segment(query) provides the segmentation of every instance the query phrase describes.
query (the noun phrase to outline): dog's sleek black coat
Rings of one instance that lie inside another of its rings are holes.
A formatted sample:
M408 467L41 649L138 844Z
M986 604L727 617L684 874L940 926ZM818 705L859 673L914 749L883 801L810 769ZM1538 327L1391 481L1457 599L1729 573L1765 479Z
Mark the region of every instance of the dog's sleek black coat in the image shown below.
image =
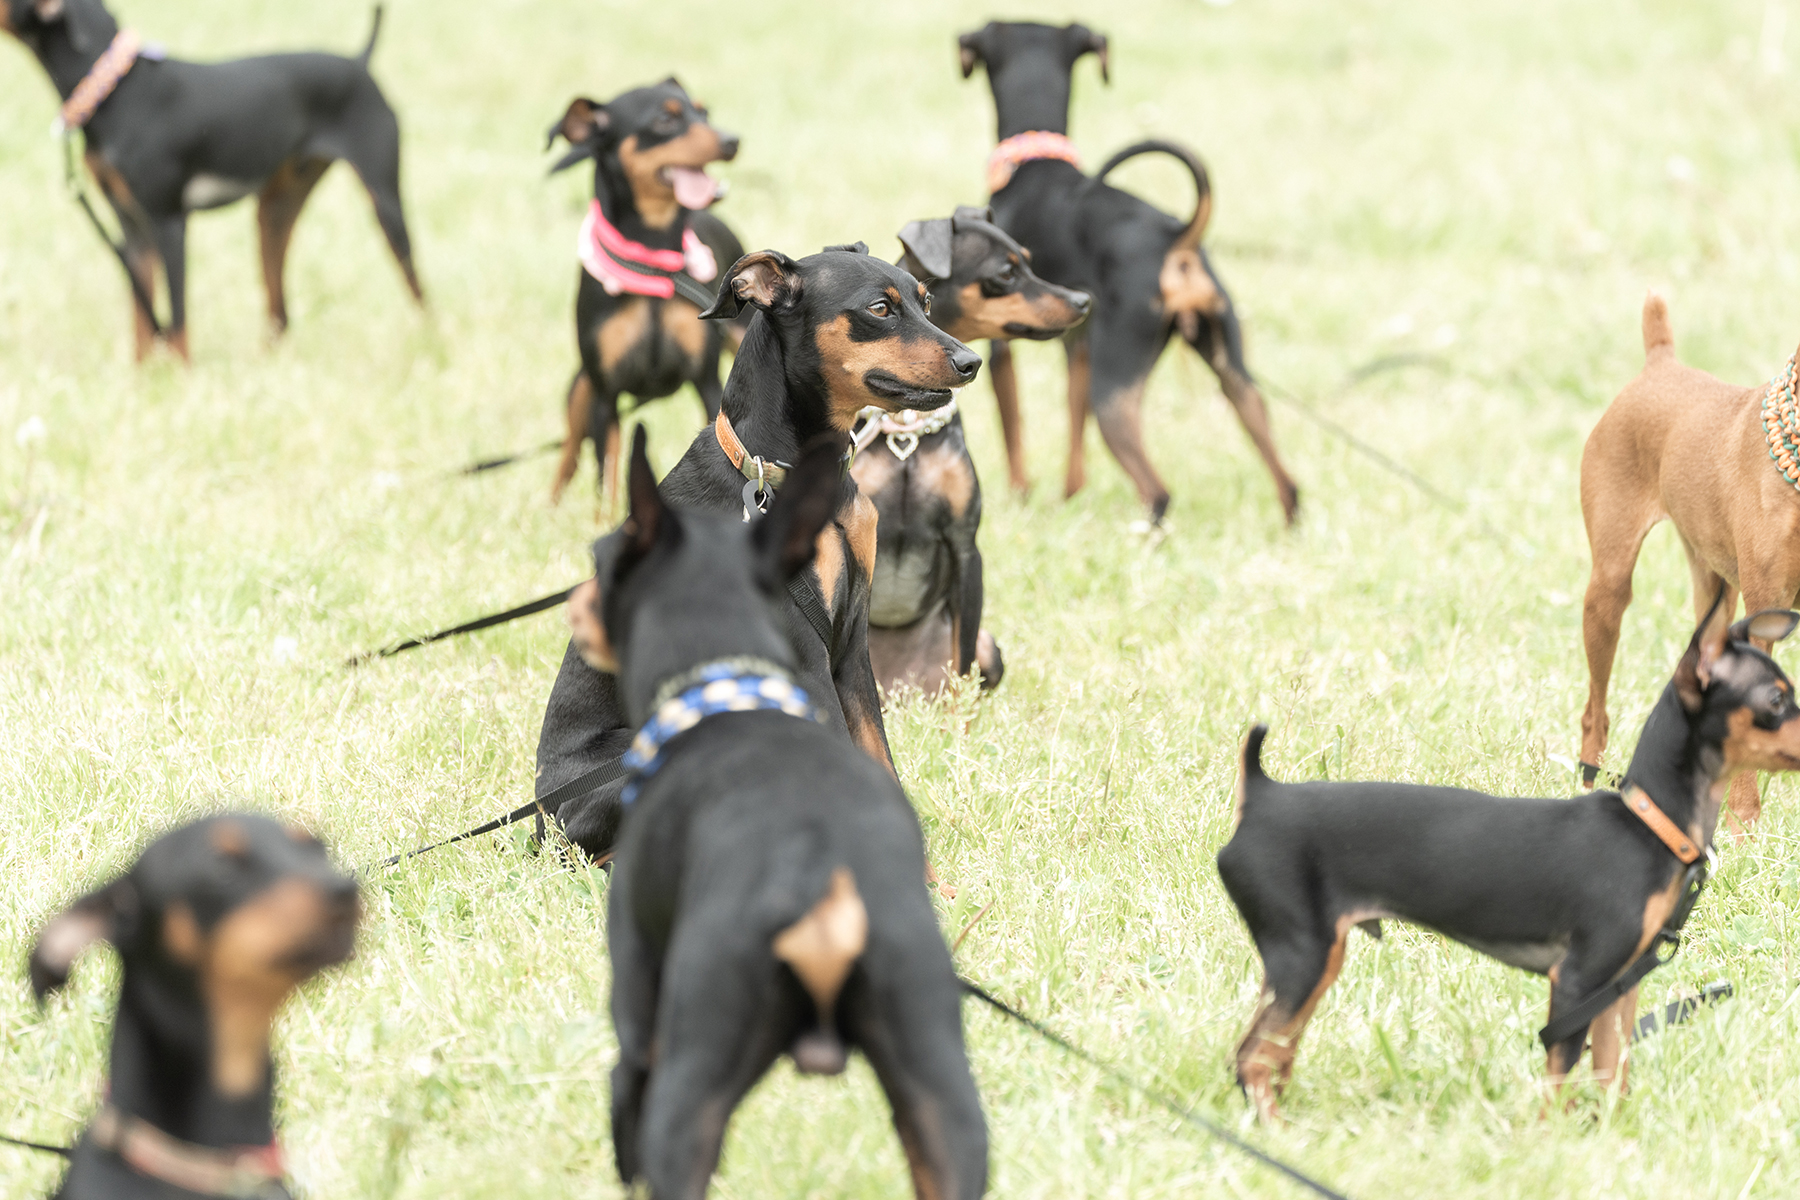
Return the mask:
M801 447L823 433L833 433L846 445L858 411L871 404L892 411L938 408L979 370L979 356L932 326L924 309L925 287L901 269L869 256L860 242L795 261L773 250L749 253L726 271L713 315L730 318L746 305L756 310L725 387L721 410L750 454L775 461L795 463ZM790 598L784 615L798 655L798 679L836 728L892 772L868 647L867 615L876 541L874 508L846 474L835 519L825 528L809 577L831 618L829 645ZM633 733L612 678L587 666L570 645L549 699L538 746L536 794L541 798L624 754ZM723 515L742 516L745 481L710 428L700 433L660 485L669 502ZM570 839L594 856L609 852L616 835L622 781L614 780L564 803L558 816Z
M113 943L124 966L109 1064L107 1099L113 1108L191 1146L220 1150L266 1146L273 1142L273 1073L269 1050L270 1024L280 1003L312 974L351 956L360 908L355 879L336 870L313 835L262 816L232 813L207 818L166 834L150 845L127 874L78 900L45 926L29 959L30 982L39 999L66 982L75 959L97 939ZM91 1129L77 1145L59 1200L179 1200L196 1194L139 1173L96 1142Z
M673 76L658 84L630 90L604 105L578 97L550 132L551 141L563 136L572 148L551 170L560 171L590 158L594 161L594 194L608 220L626 238L654 250L682 251L685 233L690 227L711 252L720 274L745 253L737 236L710 211L685 207L677 198L672 172L702 173L706 164L735 158L740 139L712 128L706 110L696 104ZM582 441L592 439L602 487L617 469L618 398L627 393L639 403L671 395L686 383L695 385L710 419L718 414L722 390L719 375L720 350L728 335L741 340L743 323L706 322L699 319L699 307L687 299L610 294L589 272L580 269L575 316L577 344L582 363L567 396L568 431L553 485L553 500L559 497L577 468Z
M885 691L907 684L935 694L952 674L962 676L979 662L983 688L996 687L1005 669L999 646L981 627L984 602L983 561L976 541L981 513L981 492L959 410L942 429L918 436L912 452L901 460L881 435L857 454L852 473L879 513L875 570L870 607L870 652L877 681ZM900 233L904 253L899 264L919 279L932 281L931 322L965 344L980 338L1052 339L1085 316L1089 297L1042 280L1031 270L1025 249L994 224L987 208L959 207L953 217L911 222Z
M1093 313L1066 341L1069 362L1070 454L1064 493L1071 495L1085 483L1081 441L1090 407L1108 446L1133 480L1154 521L1160 520L1170 498L1144 447L1140 408L1145 383L1172 332L1179 331L1210 365L1274 479L1285 517L1291 523L1297 514L1298 492L1273 446L1265 404L1244 360L1241 328L1230 299L1200 244L1212 201L1206 172L1197 158L1182 146L1160 141L1137 144L1117 154L1092 178L1064 160L1025 161L991 198L996 223L1031 251L1033 269L1044 278L1093 296ZM1000 140L1031 131L1066 133L1073 64L1083 55L1096 52L1107 72L1107 39L1085 27L993 22L959 39L964 78L984 62L996 104ZM1141 153L1169 153L1190 169L1199 193L1196 215L1186 223L1103 181L1114 166ZM1018 403L1010 354L996 342L990 365L1003 422L1017 426ZM1009 463L1015 488L1028 487L1019 439L1008 433Z
M892 774L826 726L787 713L762 711L711 715L667 742L661 767L643 783L624 821L608 903L613 1015L621 1050L612 1078L613 1139L621 1178L647 1180L653 1198L699 1197L716 1166L729 1115L743 1095L784 1052L805 1072L836 1073L853 1047L862 1050L885 1089L920 1198L971 1200L985 1189L987 1132L962 1040L958 983L924 886L924 845L917 819ZM640 724L701 665L748 656L795 675L801 669L784 616L787 580L807 565L840 507L840 443L824 437L802 456L763 518L748 529L738 517L675 507L659 497L639 426L630 469L630 513L622 529L595 544L596 577L570 600L576 647L597 669L617 671L617 690L630 723Z
M422 300L400 196L399 123L367 69L375 33L356 59L322 53L289 53L206 64L141 57L86 125L86 162L122 222L128 257L147 297L154 297L157 268L166 274L171 312L164 336L186 358L185 236L188 214L257 194L262 266L270 320L277 333L288 324L283 283L285 257L295 222L310 193L333 161L343 159L353 166L374 203L377 218L415 298ZM101 0L0 0L0 24L33 51L65 101L119 31ZM137 356L143 359L153 342L148 315L133 301Z
M1684 864L1615 791L1597 791L1573 800L1493 797L1461 789L1382 782L1277 783L1259 765L1265 729L1258 725L1246 740L1241 767L1238 828L1218 856L1218 872L1254 939L1266 972L1261 1002L1237 1053L1237 1078L1265 1116L1276 1115L1275 1097L1291 1073L1295 1047L1316 1005L1339 973L1350 928L1391 916L1422 924L1508 963L1551 978L1550 1020L1617 978L1644 952L1679 900ZM1694 847L1710 847L1724 790L1739 771L1800 769L1800 714L1788 676L1750 639L1777 640L1792 632L1800 614L1769 609L1730 626L1727 605L1714 603L1648 718L1622 788L1641 789ZM1635 1026L1636 987L1585 1028L1548 1048L1548 1075L1557 1085L1575 1067L1592 1033L1596 1077L1623 1079L1622 1055Z

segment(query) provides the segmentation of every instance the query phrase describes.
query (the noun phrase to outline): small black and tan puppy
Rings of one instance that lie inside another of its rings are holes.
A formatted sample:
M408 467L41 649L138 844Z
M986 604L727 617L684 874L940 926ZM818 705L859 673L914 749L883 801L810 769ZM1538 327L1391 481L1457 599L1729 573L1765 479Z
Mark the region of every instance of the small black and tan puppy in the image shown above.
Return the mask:
M273 1121L273 1065L269 1049L272 1020L288 996L315 973L351 957L360 906L355 880L333 868L320 841L302 829L256 815L233 813L203 819L158 838L124 876L78 900L44 927L28 960L31 985L39 999L65 983L76 959L94 941L110 941L122 959L123 973L109 1065L107 1097L75 1148L58 1200L177 1200L199 1196L251 1196L272 1200L289 1196Z
M962 1039L957 980L923 883L925 864L919 821L892 775L827 726L797 682L801 670L783 617L789 581L809 566L840 502L842 439L823 437L798 456L764 516L757 521L675 507L659 496L639 426L629 471L629 515L619 530L595 543L595 577L569 600L575 647L592 669L615 674L627 714L636 727L628 808L609 895L608 932L613 971L612 1010L621 1050L612 1078L613 1139L621 1178L643 1179L658 1200L702 1196L715 1169L729 1116L743 1095L784 1052L809 1074L842 1071L850 1048L861 1049L882 1083L921 1199L972 1200L986 1188L987 1132Z
M706 210L724 190L704 170L709 163L734 159L740 139L711 127L705 106L696 104L673 76L658 84L628 91L606 104L578 97L549 132L549 143L564 137L572 147L552 168L552 174L588 159L594 160L594 197L578 238L579 277L575 321L581 365L566 396L567 432L552 487L552 501L558 500L578 466L582 443L593 440L601 488L616 496L620 396L627 393L639 403L668 396L691 382L712 419L720 406L719 356L728 333L741 341L742 327L699 320L716 295L720 273L744 254L734 233Z
M1262 998L1236 1056L1238 1080L1266 1119L1277 1117L1276 1096L1291 1074L1297 1041L1342 966L1350 929L1391 917L1419 923L1507 963L1550 978L1547 1074L1559 1088L1592 1037L1594 1076L1624 1087L1626 1053L1636 1022L1636 985L1572 1034L1557 1038L1558 1018L1617 980L1652 946L1683 900L1687 867L1709 850L1725 790L1741 770L1800 770L1800 713L1788 676L1751 639L1775 642L1793 631L1800 613L1771 609L1729 626L1730 607L1714 602L1644 726L1621 791L1597 791L1575 799L1498 798L1462 789L1379 782L1281 784L1267 777L1259 763L1266 727L1253 728L1242 751L1236 831L1217 857L1220 876L1250 931L1266 970Z
M770 249L747 254L727 270L710 317L728 320L752 312L747 334L734 360L717 420L697 435L660 484L669 502L743 521L778 495L787 469L812 440L827 433L847 452L850 432L864 409L931 411L942 406L978 373L980 356L932 325L925 311L928 290L911 275L868 254L858 242L796 260ZM846 471L833 518L820 535L816 558L788 585L784 617L798 657L801 682L834 729L890 773L894 773L868 648L868 606L876 553L877 513ZM628 748L632 732L613 678L588 667L570 644L547 704L537 752L536 797L558 796L558 818L571 840L596 858L610 851L618 826L622 782L614 769Z
M984 601L983 561L977 543L982 496L957 405L954 401L930 413L871 414L858 432L853 474L879 514L875 571L870 604L869 650L877 681L886 692L906 684L932 694L979 663L982 688L996 687L1005 669L1000 648L981 624ZM992 222L991 210L963 206L950 218L910 222L900 233L903 268L932 285L930 317L934 325L965 344L980 338L1046 340L1060 335L1085 317L1090 297L1044 281L1031 270L1028 252Z
M64 125L85 130L87 164L119 218L136 287L133 304L136 355L141 361L151 349L159 328L143 302L154 300L157 270L166 275L171 317L160 333L183 360L188 357L185 287L185 239L188 215L257 194L261 260L271 328L279 334L288 323L283 281L285 259L295 222L311 192L334 160L348 160L367 190L381 228L415 298L423 301L401 202L398 121L367 68L380 24L380 7L367 45L356 58L320 53L291 53L204 64L163 57L149 48L137 49L99 0L0 0L0 25L34 52L64 101Z

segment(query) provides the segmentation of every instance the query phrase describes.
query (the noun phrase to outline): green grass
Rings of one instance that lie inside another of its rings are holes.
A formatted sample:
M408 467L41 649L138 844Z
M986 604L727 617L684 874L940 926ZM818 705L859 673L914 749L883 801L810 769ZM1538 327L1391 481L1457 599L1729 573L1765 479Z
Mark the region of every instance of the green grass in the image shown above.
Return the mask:
M1229 1066L1259 971L1211 862L1228 831L1235 745L1252 718L1274 724L1268 762L1279 776L1427 780L1511 793L1568 794L1584 680L1577 616L1588 563L1575 495L1579 447L1592 420L1640 362L1637 311L1646 285L1668 285L1682 357L1736 381L1767 379L1800 335L1800 30L1772 75L1758 1L1474 4L1163 1L1047 13L1086 19L1112 35L1114 86L1078 66L1073 136L1092 161L1146 133L1182 138L1205 154L1218 189L1211 245L1247 321L1252 363L1471 506L1447 512L1282 408L1276 434L1304 491L1305 523L1284 532L1269 484L1207 373L1184 351L1164 358L1145 404L1154 452L1176 495L1166 541L1131 537L1132 490L1093 437L1091 485L1061 503L1062 369L1054 347L1019 349L1037 493L1009 499L985 382L973 388L968 423L985 478L989 618L1010 666L996 697L894 706L888 729L938 869L961 889L940 915L951 936L990 902L958 965L1073 1037L1356 1196L1782 1196L1800 1188L1800 1040L1795 787L1776 780L1759 836L1729 847L1679 960L1647 982L1645 1001L1729 977L1738 997L1639 1050L1625 1101L1577 1086L1572 1111L1539 1119L1544 983L1414 929L1360 940L1301 1048L1284 1129L1250 1127ZM891 257L898 226L978 199L993 115L983 80L958 81L952 37L987 14L964 5L513 4L395 0L374 66L405 127L405 190L432 313L413 311L350 173L334 170L301 221L290 265L293 333L265 346L249 209L196 219L191 232L193 368L130 364L123 282L61 189L48 85L16 45L0 54L0 532L0 813L0 1131L66 1138L99 1096L116 966L101 953L41 1012L22 983L24 949L48 912L124 864L154 831L228 803L266 807L310 822L359 865L507 810L529 791L536 734L565 633L552 615L345 674L345 654L519 601L579 578L596 524L589 473L561 509L547 508L548 464L446 481L458 463L554 436L571 350L572 242L586 178L543 179L542 132L576 93L605 97L674 70L745 143L722 213L750 244L801 253L857 237ZM606 880L491 837L375 878L359 957L294 1000L280 1023L282 1117L296 1177L309 1196L614 1196L605 1083L613 1057L602 919ZM1301 1194L975 1005L965 1028L989 1118L996 1197ZM904 1196L906 1171L870 1073L859 1063L841 1083L774 1072L736 1114L716 1195ZM360 46L364 0L211 5L115 0L128 22L193 58L303 45ZM1665 527L1647 545L1615 682L1616 767L1690 630L1690 597L1675 538ZM699 424L691 395L652 410L654 459L666 466ZM42 1195L54 1164L0 1148L0 1193ZM1122 180L1185 213L1179 168L1143 161ZM1339 387L1357 364L1414 350L1446 361ZM36 414L49 437L29 458L11 433Z

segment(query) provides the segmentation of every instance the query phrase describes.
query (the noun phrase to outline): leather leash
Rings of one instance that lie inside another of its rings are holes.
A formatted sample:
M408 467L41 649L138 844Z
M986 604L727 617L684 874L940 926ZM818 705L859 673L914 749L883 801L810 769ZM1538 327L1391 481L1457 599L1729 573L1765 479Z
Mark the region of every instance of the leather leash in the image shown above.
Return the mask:
M1639 984L1650 972L1671 960L1680 947L1682 929L1705 886L1709 865L1700 848L1669 819L1642 788L1629 784L1619 796L1624 805L1647 826L1686 867L1679 899L1664 926L1655 934L1649 947L1619 976L1585 997L1569 1011L1558 1015L1540 1030L1539 1038L1546 1050L1588 1028L1605 1010Z
M509 609L422 636L397 642L378 650L351 656L344 664L346 669L357 667L373 659L390 657L405 651L442 640L488 628L553 608L567 600L578 584L546 596L540 597Z
M59 1147L17 1138L8 1135L0 1134L0 1142L8 1145L56 1155L67 1159L72 1157L73 1147Z

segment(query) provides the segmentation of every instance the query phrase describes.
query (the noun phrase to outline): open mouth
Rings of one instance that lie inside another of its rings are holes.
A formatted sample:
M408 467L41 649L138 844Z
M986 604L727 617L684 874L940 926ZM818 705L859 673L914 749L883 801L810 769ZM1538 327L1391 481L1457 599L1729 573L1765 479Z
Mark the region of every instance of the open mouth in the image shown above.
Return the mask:
M874 369L864 375L863 384L874 395L895 403L896 407L918 411L928 411L942 406L950 401L952 394L951 389L925 389L908 384L888 372Z
M673 189L678 205L691 210L704 210L726 194L726 184L710 177L703 167L695 167L670 165L662 168L659 173L662 180Z
M1039 341L1049 340L1060 336L1063 331L1030 326L1016 322L1008 322L1002 328L1008 337Z

